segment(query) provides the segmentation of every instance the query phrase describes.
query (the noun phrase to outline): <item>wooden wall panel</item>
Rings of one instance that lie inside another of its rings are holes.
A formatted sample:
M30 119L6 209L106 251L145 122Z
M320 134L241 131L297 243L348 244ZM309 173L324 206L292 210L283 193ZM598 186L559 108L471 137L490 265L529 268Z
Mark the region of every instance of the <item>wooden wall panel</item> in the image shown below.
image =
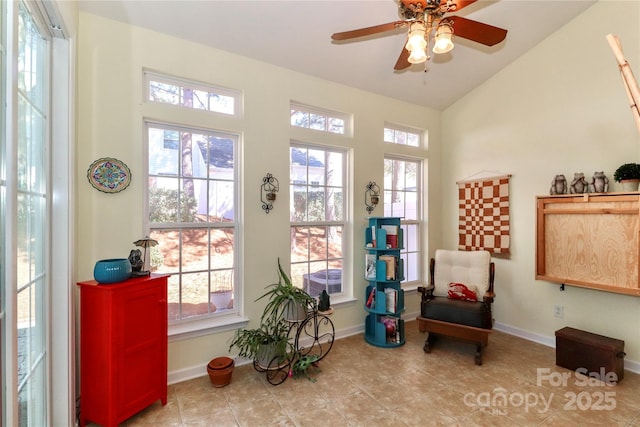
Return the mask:
M597 194L550 196L538 196L537 201L537 222L536 279L640 296L639 271L640 221L640 194L633 193Z

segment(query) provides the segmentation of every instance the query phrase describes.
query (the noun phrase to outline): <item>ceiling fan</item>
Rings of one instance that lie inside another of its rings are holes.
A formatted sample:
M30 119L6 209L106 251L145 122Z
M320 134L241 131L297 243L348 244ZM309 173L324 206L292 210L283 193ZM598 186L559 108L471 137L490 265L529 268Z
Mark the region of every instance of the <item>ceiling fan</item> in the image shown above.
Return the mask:
M403 20L396 21L369 27L336 33L331 36L333 40L342 41L381 33L403 27L409 26L407 41L394 67L395 70L402 70L413 64L421 63L430 59L428 52L431 35L433 33L434 43L433 52L437 54L449 52L453 48L452 35L471 40L488 46L492 46L504 40L507 34L507 30L458 16L444 16L451 12L458 11L478 0L398 0L399 13Z

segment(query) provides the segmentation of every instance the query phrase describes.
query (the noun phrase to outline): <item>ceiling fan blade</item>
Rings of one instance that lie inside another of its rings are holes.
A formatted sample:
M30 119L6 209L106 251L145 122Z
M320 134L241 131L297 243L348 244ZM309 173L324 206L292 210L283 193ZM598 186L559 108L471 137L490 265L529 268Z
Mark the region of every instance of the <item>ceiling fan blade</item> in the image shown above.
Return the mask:
M453 0L452 4L456 7L450 9L451 12L458 11L463 8L467 6L476 2L478 0ZM445 6L448 0L441 0L441 7L444 3Z
M453 16L445 18L453 23L453 34L457 36L477 42L488 46L492 46L503 41L507 35L507 30L472 20L458 16Z
M403 26L406 25L406 21L397 21L388 23L359 29L336 33L335 33L330 37L334 40L345 40L360 37L371 35L388 31L390 31Z
M402 70L408 68L411 64L408 60L410 53L406 48L407 47L403 47L402 51L394 67L394 70Z

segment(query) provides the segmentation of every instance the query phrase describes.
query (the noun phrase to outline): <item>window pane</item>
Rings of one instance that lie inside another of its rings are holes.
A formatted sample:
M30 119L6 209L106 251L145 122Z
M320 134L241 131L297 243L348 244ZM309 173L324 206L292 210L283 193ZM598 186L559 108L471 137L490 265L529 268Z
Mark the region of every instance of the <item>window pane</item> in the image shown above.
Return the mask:
M328 125L328 131L332 133L343 134L345 133L345 122L343 119L333 118L329 118Z
M171 104L178 105L180 98L179 94L181 90L176 86L154 81L149 81L149 100L152 101L167 103Z
M315 185L326 185L326 176L327 172L326 168L325 153L324 151L316 150L308 150L308 182Z
M149 128L148 135L149 153L148 170L149 175L177 175L179 171L179 160L180 156L179 145L179 132L166 130L157 128ZM171 141L167 145L167 140Z
M309 114L303 111L297 110L291 110L291 125L295 126L300 127L308 128L310 125L309 118Z
M328 248L327 243L327 229L323 227L310 227L309 230L309 240L310 252L309 259L310 261L319 260L325 260L327 257Z
M202 273L181 274L181 291L180 306L181 310L180 315L180 319L185 319L209 314L210 312L214 312L214 307L210 306L209 296L209 272L200 272Z
M310 186L308 194L308 214L307 221L322 221L326 220L325 201L325 192L323 188L316 186Z
M418 242L419 237L417 232L419 227L415 224L407 224L402 226L404 230L404 243L406 247L407 251L411 252L413 251L417 251L419 247Z
M326 128L326 117L322 115L315 114L311 114L310 117L310 126L308 126L312 129L321 130L325 130Z
M309 260L309 227L291 227L291 247L292 251L291 258L292 263L295 263Z
M408 191L404 193L405 197L404 214L403 216L405 220L414 220L418 219L418 213L417 209L418 207L417 193L414 191Z
M161 271L168 274L173 274L172 279L179 271L181 252L181 241L179 229L166 229L162 230L153 230L149 236L159 242L158 245L151 248L144 256L149 256L151 271ZM174 293L179 295L179 290ZM173 302L180 302L178 299ZM173 285L178 286L177 282Z
M307 217L307 195L306 186L293 186L292 189L293 201L291 205L291 221L299 222L306 221Z
M209 268L209 234L208 229L183 229L180 234L182 249L183 247L180 267L182 272L207 271Z
M219 270L226 269L230 271L234 268L234 248L235 244L234 239L234 228L219 228L211 230L210 262L212 270ZM230 288L232 288L232 283L230 283Z
M342 153L334 152L330 152L326 154L327 166L327 175L326 179L327 185L338 186L343 186L343 180L344 156Z

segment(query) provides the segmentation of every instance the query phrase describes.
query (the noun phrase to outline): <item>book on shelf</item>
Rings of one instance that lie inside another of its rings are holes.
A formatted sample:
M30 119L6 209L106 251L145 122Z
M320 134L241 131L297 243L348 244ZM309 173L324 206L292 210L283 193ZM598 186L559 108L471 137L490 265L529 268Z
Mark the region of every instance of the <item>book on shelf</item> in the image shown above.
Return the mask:
M390 255L380 255L379 259L385 262L386 266L386 280L396 280L397 261L397 257Z
M377 243L376 228L374 224L373 226L372 224L371 229L372 247L375 248L376 248Z
M398 225L382 225L381 228L385 230L386 234L386 242L387 248L398 248Z
M372 308L375 304L376 286L372 286L371 288L372 288L370 292L366 303L366 307L368 308Z
M397 310L398 294L398 290L394 288L385 288L384 293L385 291L386 305L386 311L391 313L395 313Z
M400 322L399 318L394 317L390 316L381 316L379 321L385 325L386 337L386 343L400 343L400 329L399 322Z
M365 254L365 278L368 280L376 280L376 255L374 254Z

